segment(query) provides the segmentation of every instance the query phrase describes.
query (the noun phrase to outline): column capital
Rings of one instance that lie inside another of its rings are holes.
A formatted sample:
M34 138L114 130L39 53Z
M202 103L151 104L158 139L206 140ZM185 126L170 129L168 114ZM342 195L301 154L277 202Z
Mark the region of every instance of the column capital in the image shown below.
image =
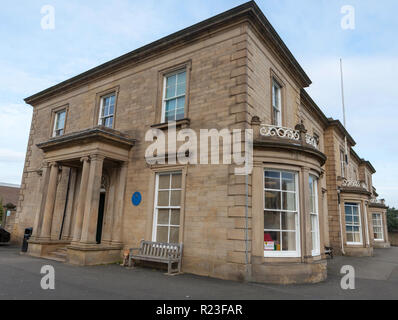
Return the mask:
M90 157L89 156L85 156L81 158L80 157L80 162L89 162L90 161Z
M51 162L47 165L51 168L57 166L58 166L60 165L56 162Z
M103 161L105 158L105 156L101 154L90 154L90 160L93 161Z
M42 169L47 168L50 166L50 162L45 160L42 161L42 166L41 167Z

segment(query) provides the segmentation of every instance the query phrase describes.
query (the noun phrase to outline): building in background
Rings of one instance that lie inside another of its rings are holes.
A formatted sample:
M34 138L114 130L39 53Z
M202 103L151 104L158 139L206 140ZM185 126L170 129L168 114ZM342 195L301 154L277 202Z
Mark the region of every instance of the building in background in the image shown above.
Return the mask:
M19 185L3 183L0 182L0 198L3 208L3 215L0 219L0 225L4 228L9 231L13 230L15 220L20 189Z

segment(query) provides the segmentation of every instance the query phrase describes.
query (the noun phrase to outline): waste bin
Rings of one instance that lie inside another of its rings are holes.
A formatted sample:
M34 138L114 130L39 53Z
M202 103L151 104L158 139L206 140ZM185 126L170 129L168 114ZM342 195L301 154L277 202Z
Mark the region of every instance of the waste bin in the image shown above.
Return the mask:
M24 234L24 236L21 251L23 252L27 252L28 248L28 241L30 238L32 234L33 230L33 228L26 228Z

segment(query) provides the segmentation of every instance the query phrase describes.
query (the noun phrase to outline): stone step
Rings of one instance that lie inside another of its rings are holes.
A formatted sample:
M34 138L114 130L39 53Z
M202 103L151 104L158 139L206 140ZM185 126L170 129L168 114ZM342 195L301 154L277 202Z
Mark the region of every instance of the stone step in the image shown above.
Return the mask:
M66 260L66 258L61 258L53 255L52 256L50 252L47 256L43 256L42 258L49 260L51 260L61 262L65 262Z

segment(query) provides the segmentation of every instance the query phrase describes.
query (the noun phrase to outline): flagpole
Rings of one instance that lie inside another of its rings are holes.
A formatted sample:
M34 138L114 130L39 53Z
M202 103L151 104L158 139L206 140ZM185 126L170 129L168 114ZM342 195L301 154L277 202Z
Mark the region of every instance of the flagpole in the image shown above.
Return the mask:
M340 65L341 83L341 93L342 99L343 117L343 123L346 130L346 113L345 106L344 87L343 69L343 65L342 60L340 57ZM347 138L345 135L345 156L346 164L348 164L348 155Z

